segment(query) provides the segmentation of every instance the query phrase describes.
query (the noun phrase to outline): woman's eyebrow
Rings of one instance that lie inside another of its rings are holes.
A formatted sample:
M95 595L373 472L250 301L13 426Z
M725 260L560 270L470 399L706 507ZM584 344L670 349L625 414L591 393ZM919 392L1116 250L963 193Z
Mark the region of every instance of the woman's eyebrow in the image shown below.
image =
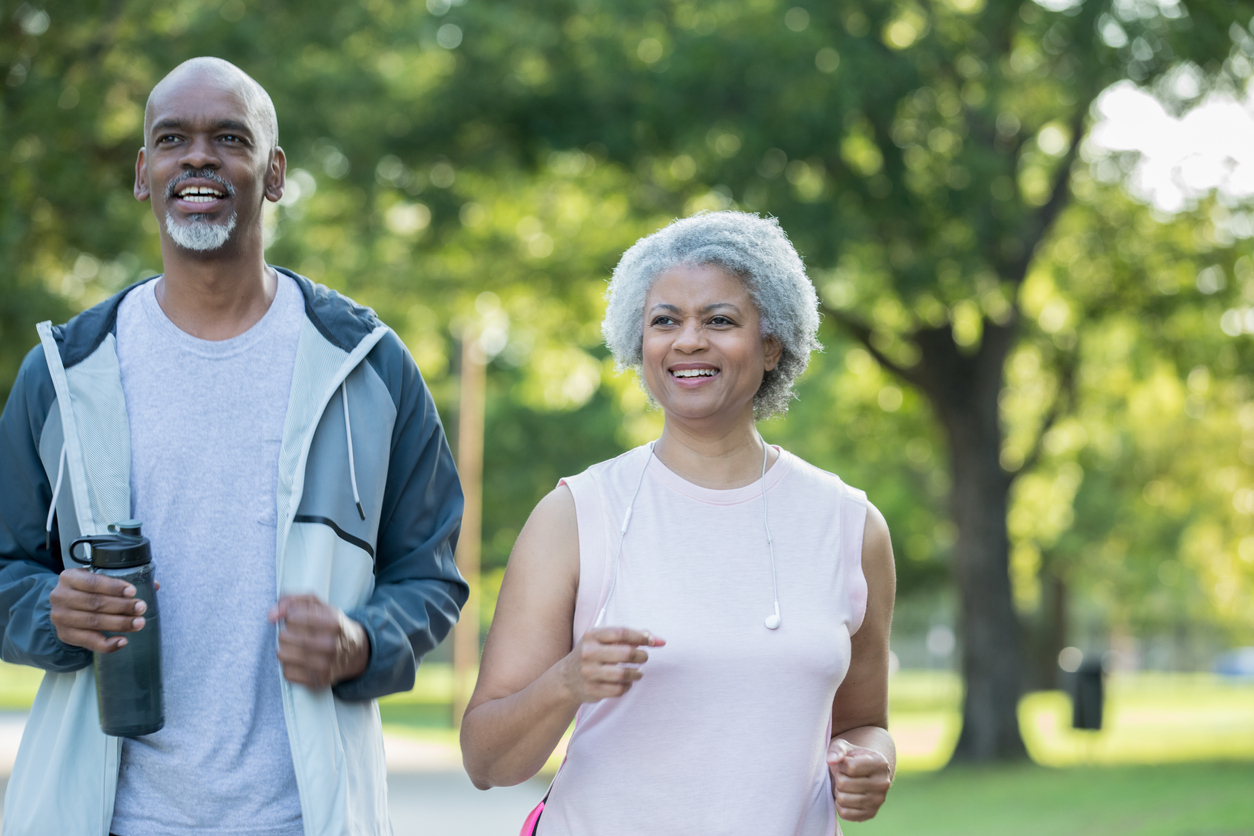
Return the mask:
M741 313L740 309L734 304L727 302L717 302L702 307L699 312L705 314L721 308L725 308L737 314ZM660 309L669 312L680 313L680 307L667 303L658 303L653 306L650 312L655 311Z

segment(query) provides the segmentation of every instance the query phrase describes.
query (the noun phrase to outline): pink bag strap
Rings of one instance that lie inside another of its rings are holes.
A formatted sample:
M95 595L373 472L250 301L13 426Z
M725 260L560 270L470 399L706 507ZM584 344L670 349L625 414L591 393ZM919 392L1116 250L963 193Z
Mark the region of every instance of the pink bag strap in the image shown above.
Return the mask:
M541 801L527 816L520 832L520 836L535 836L540 818L558 776L568 759L564 757ZM575 729L577 729L582 712L582 707L576 714L574 722Z
M520 836L535 836L536 829L547 800L548 794L546 793L545 799L540 802L529 814L526 818L520 832Z
M543 798L533 810L527 816L520 832L520 836L535 836L538 824L557 777L565 763L566 759L564 758L553 778Z

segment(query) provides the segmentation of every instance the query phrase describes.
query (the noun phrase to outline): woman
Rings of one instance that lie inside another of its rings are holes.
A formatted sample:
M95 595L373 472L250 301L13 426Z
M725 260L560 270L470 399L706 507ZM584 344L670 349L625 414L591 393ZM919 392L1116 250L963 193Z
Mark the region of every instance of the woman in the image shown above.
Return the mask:
M611 280L603 332L620 366L635 368L666 419L660 439L561 482L533 511L512 552L461 735L465 766L477 787L518 784L537 773L577 715L565 762L554 781L536 831L541 834L834 834L838 815L853 822L874 817L892 780L896 752L886 728L888 644L895 580L888 526L862 493L761 439L754 420L783 412L817 342L817 296L795 251L774 219L724 211L680 220L638 242L623 256Z

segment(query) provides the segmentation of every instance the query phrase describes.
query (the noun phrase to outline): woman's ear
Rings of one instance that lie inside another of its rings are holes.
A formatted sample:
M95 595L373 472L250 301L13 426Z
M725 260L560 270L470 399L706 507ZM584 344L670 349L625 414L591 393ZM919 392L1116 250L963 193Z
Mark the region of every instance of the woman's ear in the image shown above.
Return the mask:
M782 356L782 345L774 335L768 335L764 340L765 365L763 370L768 371L773 370L778 364Z

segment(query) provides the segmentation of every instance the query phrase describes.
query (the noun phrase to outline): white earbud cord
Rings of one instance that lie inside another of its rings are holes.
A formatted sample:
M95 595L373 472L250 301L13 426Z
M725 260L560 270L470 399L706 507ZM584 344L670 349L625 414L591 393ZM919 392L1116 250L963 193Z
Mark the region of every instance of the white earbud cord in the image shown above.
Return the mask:
M774 604L774 613L765 619L764 624L770 630L777 630L782 623L780 612L775 560L773 549L773 542L770 532L765 477L769 448L759 434L759 439L763 446L764 452L761 480L761 491L763 506L763 518L770 556Z
M653 454L655 442L651 442L641 475L628 506L620 531L620 538L613 563L609 588L605 599L592 626L597 627L602 624L610 601L616 587L619 567L626 532L629 524L636 499L639 494ZM774 613L765 619L764 624L769 630L776 630L781 624L777 579L772 537L770 533L765 478L769 449L759 434L759 439L764 449L764 455L760 482L764 513L764 526L770 555L774 606Z
M640 478L628 506L620 531L620 539L613 563L610 585L604 602L592 626L597 627L601 625L616 586L619 565L623 544L636 499L640 491L652 457L656 441L649 443L649 449Z

